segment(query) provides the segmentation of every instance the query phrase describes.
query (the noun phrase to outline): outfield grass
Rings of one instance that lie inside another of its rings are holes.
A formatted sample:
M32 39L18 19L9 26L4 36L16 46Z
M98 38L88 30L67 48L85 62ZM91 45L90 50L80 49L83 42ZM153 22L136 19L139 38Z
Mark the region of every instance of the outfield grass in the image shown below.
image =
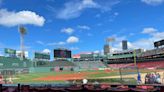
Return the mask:
M18 79L14 79L13 82L16 83L64 83L69 81L60 80L60 81L53 80L55 81L48 81L34 80L34 79L42 77L51 76L61 75L66 74L73 74L77 73L77 74L80 72L67 71L64 71L60 72L48 72L36 73L22 74L16 75L13 77ZM108 72L101 70L95 70L91 71L80 71L82 72L89 73L96 72L95 74L93 73L94 74L89 74L86 76L84 76L88 79L92 79L95 80L93 79L101 80L105 82L120 82L120 78L104 79L100 79L100 77L104 77L115 76L120 76L120 74L118 70L115 70ZM144 69L142 70L138 70L142 73L154 72L157 70L148 70ZM134 84L135 82L133 81L136 81L133 77L132 81L131 79L127 79L129 80L133 82Z
M72 74L75 72L68 71L65 71L61 72L48 72L36 73L22 74L16 75L13 77L17 78L19 78L12 81L15 83L33 83L37 82L38 83L42 83L47 82L45 83L59 82L65 82L63 81L43 81L33 80L33 79L41 77L50 76L54 76L62 74Z
M120 75L118 71L110 72L98 71L101 73L97 74L88 75L87 78L96 78L110 76L119 76Z
M45 83L49 82L47 83L58 82L66 82L64 81L46 81L32 80L34 79L42 77L50 76L54 76L64 74L73 74L77 73L77 74L80 72L65 71L61 72L48 72L36 73L22 74L17 75L13 76L18 79L13 80L14 83L33 83L37 82L38 83L42 83L47 82ZM115 72L108 73L101 70L102 71L93 70L91 71L80 71L83 72L87 73L98 72L95 74L87 75L86 78L92 79L93 78L94 79L100 77L108 76L117 75L117 73Z
M64 81L54 81L56 80L52 81L45 81L33 80L33 79L41 77L52 76L54 76L64 74L72 74L77 73L79 72L64 71L62 72L49 72L43 73L45 72L41 73L37 73L23 74L16 75L13 77L17 78L19 78L12 81L15 83L52 83L56 82L63 83L67 81L62 80ZM86 78L91 79L98 79L99 77L112 76L119 76L119 72L113 71L115 72L106 72L101 70L101 71L94 70L92 71L81 71L84 72L89 73L94 72L98 72L95 74L91 74L86 76ZM111 82L113 81L109 81L107 82ZM113 80L112 78L111 80Z

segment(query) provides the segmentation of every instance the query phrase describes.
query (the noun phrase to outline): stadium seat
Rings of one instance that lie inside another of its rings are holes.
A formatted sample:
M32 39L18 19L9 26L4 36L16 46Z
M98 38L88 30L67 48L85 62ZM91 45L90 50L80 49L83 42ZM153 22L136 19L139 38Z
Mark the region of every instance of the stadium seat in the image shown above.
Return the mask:
M138 68L146 68L153 69L160 68L164 68L164 61L151 61L149 62L141 62L137 63ZM127 64L109 64L109 67L115 69L127 67L134 66L134 63L129 63Z
M100 68L106 68L106 64L105 66L101 61L80 61L78 62L73 62L77 67L77 68L85 70L95 70L96 68L96 70Z

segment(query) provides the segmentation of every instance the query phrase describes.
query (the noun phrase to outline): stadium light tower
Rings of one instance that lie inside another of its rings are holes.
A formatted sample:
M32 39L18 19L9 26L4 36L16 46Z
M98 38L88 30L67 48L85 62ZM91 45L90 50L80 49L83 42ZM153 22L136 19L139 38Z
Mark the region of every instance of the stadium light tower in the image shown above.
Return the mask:
M114 37L110 37L106 39L106 44L110 45L109 44L111 45L111 46L110 50L112 47L112 43L113 41L114 43L115 39ZM110 44L110 43L111 43L111 44Z
M22 61L25 57L24 48L24 35L26 35L27 31L25 27L21 25L19 27L20 39L20 43L21 57Z

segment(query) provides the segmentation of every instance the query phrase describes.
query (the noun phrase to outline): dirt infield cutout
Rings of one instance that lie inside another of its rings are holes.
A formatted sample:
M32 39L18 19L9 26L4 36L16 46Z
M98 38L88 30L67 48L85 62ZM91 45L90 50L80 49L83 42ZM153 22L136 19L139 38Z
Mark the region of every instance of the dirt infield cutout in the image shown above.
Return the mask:
M64 81L68 80L81 79L85 78L87 75L96 74L100 73L98 72L78 72L80 73L68 74L62 74L54 76L47 76L33 79L33 80L44 81Z

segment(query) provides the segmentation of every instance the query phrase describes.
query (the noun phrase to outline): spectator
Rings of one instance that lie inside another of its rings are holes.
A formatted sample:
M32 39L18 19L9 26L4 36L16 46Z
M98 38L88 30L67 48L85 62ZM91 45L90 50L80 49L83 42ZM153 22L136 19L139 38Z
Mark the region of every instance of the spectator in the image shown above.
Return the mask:
M0 84L5 84L3 77L3 75L0 75Z
M156 83L156 74L154 73L152 73L152 84Z
M82 81L84 85L88 83L88 80L87 79L83 79Z
M137 78L137 83L140 84L142 83L141 78L141 76L139 72Z
M148 72L145 77L145 84L149 84L150 79L149 78L150 74Z
M158 72L156 80L157 84L160 84L161 82L160 78L160 74Z
M100 86L99 87L99 82L96 81L93 83L95 88L99 88Z
M160 84L161 82L161 78L159 73L149 73L151 74L147 73L145 77L145 84Z
M77 83L76 80L72 80L74 81L71 83L76 84Z

